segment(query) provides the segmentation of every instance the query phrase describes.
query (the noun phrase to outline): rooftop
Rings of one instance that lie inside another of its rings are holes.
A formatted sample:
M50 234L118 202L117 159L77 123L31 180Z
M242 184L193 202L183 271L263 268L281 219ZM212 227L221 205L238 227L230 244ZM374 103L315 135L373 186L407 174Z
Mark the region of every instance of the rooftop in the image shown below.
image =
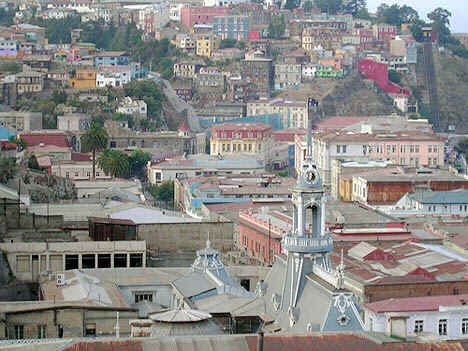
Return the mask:
M367 333L338 333L334 334L324 333L314 333L310 335L275 335L267 334L264 338L264 349L279 351L307 351L312 350L319 351L342 350L379 351L396 351L400 350L411 351L463 351L463 345L457 342L407 341L387 337L383 334ZM63 345L61 341L48 341L50 346L60 346L63 351L97 351L111 347L113 351L144 350L161 351L166 350L181 351L198 350L229 351L257 351L257 335L199 335L197 336L163 336L132 339L99 338L92 338L74 341L70 344ZM21 346L27 351L37 350L38 346L34 344ZM10 347L6 346L6 350L16 350L18 346L14 345Z
M413 193L409 195L411 199L418 202L422 204L468 204L468 190L462 189L457 189L450 191L430 191Z
M468 312L468 294L463 295L432 296L419 297L401 298L395 298L364 304L365 308L377 313L388 312L411 312L434 311L438 311L446 307L453 307L466 306L465 308Z

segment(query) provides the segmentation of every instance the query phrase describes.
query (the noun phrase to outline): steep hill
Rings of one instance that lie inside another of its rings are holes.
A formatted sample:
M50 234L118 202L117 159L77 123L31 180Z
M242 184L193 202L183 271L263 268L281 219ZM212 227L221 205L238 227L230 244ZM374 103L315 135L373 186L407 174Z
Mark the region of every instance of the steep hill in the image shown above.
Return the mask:
M373 115L390 114L394 111L391 99L382 92L376 88L371 87L359 76L354 76L342 81L338 84L322 99L321 106L324 117L328 116L347 115Z
M436 55L434 62L436 70L440 108L441 130L446 132L448 125L455 125L457 133L468 133L468 60L446 54Z

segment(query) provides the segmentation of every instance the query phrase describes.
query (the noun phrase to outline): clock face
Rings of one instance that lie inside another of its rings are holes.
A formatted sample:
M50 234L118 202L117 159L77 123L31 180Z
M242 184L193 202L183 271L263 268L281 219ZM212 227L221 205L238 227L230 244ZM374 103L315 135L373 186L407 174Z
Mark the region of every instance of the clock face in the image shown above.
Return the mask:
M306 172L305 176L305 180L309 183L314 183L316 179L316 176L314 171L310 170Z

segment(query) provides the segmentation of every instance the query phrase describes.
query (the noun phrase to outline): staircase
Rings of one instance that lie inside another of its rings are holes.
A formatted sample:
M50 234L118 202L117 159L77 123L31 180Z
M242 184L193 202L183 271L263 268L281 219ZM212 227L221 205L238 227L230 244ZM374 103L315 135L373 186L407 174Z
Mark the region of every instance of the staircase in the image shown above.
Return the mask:
M434 62L433 45L432 43L428 42L423 44L422 53L422 72L424 80L424 84L427 91L427 97L428 99L427 104L429 108L430 112L430 121L433 126L435 131L440 131L440 110L438 93L437 86L437 81Z

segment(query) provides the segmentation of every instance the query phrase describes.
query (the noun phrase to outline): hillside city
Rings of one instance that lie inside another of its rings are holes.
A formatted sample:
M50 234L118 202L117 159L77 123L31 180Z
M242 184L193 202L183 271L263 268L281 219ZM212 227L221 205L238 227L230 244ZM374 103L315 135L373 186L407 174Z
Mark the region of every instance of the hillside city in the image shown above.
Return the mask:
M437 5L425 15L411 6L382 1L375 11L363 0L0 0L0 350L124 351L205 350L262 351L397 350L468 351L468 33L457 33L450 23L455 14Z

